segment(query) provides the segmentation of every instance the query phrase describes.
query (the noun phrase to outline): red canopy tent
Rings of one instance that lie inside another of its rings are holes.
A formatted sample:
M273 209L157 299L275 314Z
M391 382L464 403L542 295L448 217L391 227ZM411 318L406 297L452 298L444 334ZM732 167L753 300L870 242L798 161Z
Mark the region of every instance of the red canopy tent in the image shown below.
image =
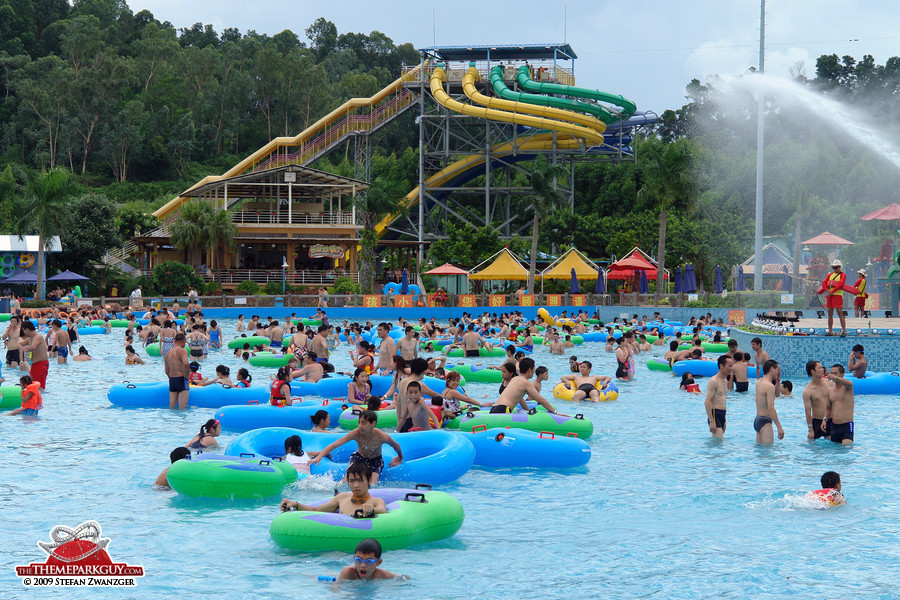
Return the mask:
M854 245L854 243L838 236L830 233L826 231L814 237L802 242L802 244L807 245L839 246L844 245Z
M607 279L620 280L626 280L636 277L636 271L642 270L646 271L648 279L655 279L657 274L657 268L637 252L633 253L620 260L613 263L609 266L607 274ZM665 279L669 275L665 272Z
M463 269L457 267L449 263L445 263L445 264L423 273L427 275L467 275L470 273Z
M861 217L861 220L883 220L888 221L900 219L900 204L894 203Z

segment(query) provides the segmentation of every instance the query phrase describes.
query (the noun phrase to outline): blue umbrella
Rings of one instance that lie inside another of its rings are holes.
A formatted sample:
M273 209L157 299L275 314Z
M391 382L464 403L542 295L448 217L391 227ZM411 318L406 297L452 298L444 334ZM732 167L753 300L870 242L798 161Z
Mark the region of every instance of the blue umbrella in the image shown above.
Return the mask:
M409 295L409 288L408 273L406 267L402 271L400 293L400 295Z
M48 278L47 281L84 281L89 280L89 278L73 272L67 270Z
M573 267L571 271L570 294L579 294L580 290L578 282L575 268Z
M786 263L783 267L783 271L784 271L782 279L782 290L786 292L791 292L792 282L791 277Z
M602 269L598 269L598 275L597 282L595 290L595 294L605 294L606 292L605 287L604 274Z
M36 283L37 279L36 275L33 273L27 272L23 272L12 276L4 280L4 283Z
M736 291L746 291L746 287L744 277L744 273L742 265L739 264L737 274Z
M679 294L683 292L683 288L682 273L680 266L677 266L675 270L674 279L674 293Z
M724 288L723 285L722 271L720 266L718 264L716 267L715 276L714 289L716 294L721 294Z
M685 267L684 276L685 274L684 289L685 293L695 293L697 289L695 274L693 264L691 263Z
M647 274L645 270L641 270L640 273L639 289L641 294L645 294L649 293L648 279Z

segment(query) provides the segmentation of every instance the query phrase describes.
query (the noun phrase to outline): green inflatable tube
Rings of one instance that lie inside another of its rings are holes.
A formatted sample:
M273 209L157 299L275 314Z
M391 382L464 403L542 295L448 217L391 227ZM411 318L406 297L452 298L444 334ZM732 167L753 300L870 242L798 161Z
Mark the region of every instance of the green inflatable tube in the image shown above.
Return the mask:
M147 351L148 356L161 357L161 352L160 343L156 342L148 345L145 347L146 353Z
M530 66L524 65L517 70L517 80L520 86L528 92L563 95L586 98L610 103L622 108L623 115L626 119L636 111L636 104L620 95L610 94L596 90L553 83L540 83L531 79Z
M11 317L11 313L0 313L0 322L5 322L10 321Z
M570 335L570 341L576 345L582 345L584 341L583 337L579 335ZM532 336L532 340L535 345L545 345L545 336ZM560 341L565 342L565 335L560 334ZM549 345L549 342L546 343Z
M541 325L537 325L535 326L538 331L545 331L545 327ZM527 328L523 326L519 327L518 326L515 330L521 332L526 330Z
M294 466L283 461L252 458L238 458L229 456L200 454L191 459L180 460L171 465L167 474L168 482L174 490L183 495L193 497L232 498L266 498L280 495L285 485L297 480L298 474Z
M489 350L483 347L479 347L479 357L502 357L506 355L505 349L499 346L495 346ZM464 350L461 348L456 348L450 349L449 345L444 352L448 357L464 357Z
M298 325L302 324L305 328L306 326L313 327L317 327L322 324L321 320L317 319L310 319L305 318L301 319L297 319L293 320L294 325Z
M112 327L117 328L121 328L128 327L129 321L125 319L111 319L110 322Z
M248 337L241 337L228 341L227 347L232 350L242 348L245 343L250 345L251 349L257 345L261 345L268 346L271 341L269 338L261 336L250 336Z
M0 409L8 409L19 408L22 402L21 395L21 389L19 386L11 385L7 385L3 386L0 386Z
M492 368L469 365L455 365L457 366L447 367L448 370L452 370L458 372L464 379L468 381L492 383L500 383L502 380L501 370Z
M728 347L727 342L723 343L706 342L702 342L701 347L705 350L709 352L716 353L724 353L728 352ZM692 348L694 346L691 344L682 344L679 346L679 350L687 350Z
M518 92L509 89L504 82L502 66L493 66L490 72L490 80L494 93L501 98L512 101L551 107L590 114L597 117L606 123L618 122L618 118L602 106L551 96Z
M249 357L249 363L254 366L273 367L279 367L287 365L290 359L294 356L290 354L275 354L268 352L262 352Z
M571 416L565 416L552 414L544 410L527 411L518 408L512 413L501 413L489 414L487 410L467 412L445 423L444 429L457 429L468 432L484 429L507 428L516 428L539 432L549 432L559 436L567 436L574 435L583 439L589 439L593 433L593 423L581 415Z
M452 537L460 528L464 519L464 509L457 499L443 492L384 488L372 490L372 495L382 496L392 508L386 513L364 520L341 514L301 511L284 512L276 516L270 527L270 535L277 546L284 549L307 552L330 551L353 552L360 541L369 538L377 539L384 550L399 550L412 545L432 542Z
M671 365L664 359L656 357L653 357L648 360L646 364L649 370L662 371L671 371Z
M350 430L355 429L358 424L358 415L360 411L365 409L365 406L360 405L344 410L339 417L339 424L343 429ZM397 417L395 408L376 411L378 419L377 424L378 428L397 428Z

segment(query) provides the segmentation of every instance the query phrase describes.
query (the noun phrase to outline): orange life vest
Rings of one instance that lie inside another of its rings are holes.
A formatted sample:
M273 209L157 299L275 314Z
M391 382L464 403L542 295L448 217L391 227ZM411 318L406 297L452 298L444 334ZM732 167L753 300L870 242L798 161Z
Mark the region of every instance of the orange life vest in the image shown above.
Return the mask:
M286 383L282 380L275 379L272 383L270 389L270 405L282 407L286 406L286 399L281 391L281 387Z

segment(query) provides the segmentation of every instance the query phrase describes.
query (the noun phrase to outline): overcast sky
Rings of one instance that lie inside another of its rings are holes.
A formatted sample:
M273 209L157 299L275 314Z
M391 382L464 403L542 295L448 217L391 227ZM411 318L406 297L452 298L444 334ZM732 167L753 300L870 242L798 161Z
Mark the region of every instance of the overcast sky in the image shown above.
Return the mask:
M735 74L758 64L759 0L711 0L575 1L559 0L559 4L533 0L478 2L459 0L446 3L400 0L374 2L363 0L332 0L328 2L300 0L130 0L129 5L134 12L147 8L161 21L169 21L179 28L200 22L212 24L218 33L228 26L272 35L289 28L304 39L304 30L319 16L334 22L340 33L381 31L398 43L410 42L417 48L442 45L540 43L569 42L579 57L575 62L577 84L623 95L637 102L639 108L659 112L684 105L684 86L693 78L704 80L709 74ZM816 58L823 54L873 55L878 65L900 53L900 11L895 0L769 0L767 4L767 36L766 72L787 75L790 68L802 60L807 76L814 76Z

